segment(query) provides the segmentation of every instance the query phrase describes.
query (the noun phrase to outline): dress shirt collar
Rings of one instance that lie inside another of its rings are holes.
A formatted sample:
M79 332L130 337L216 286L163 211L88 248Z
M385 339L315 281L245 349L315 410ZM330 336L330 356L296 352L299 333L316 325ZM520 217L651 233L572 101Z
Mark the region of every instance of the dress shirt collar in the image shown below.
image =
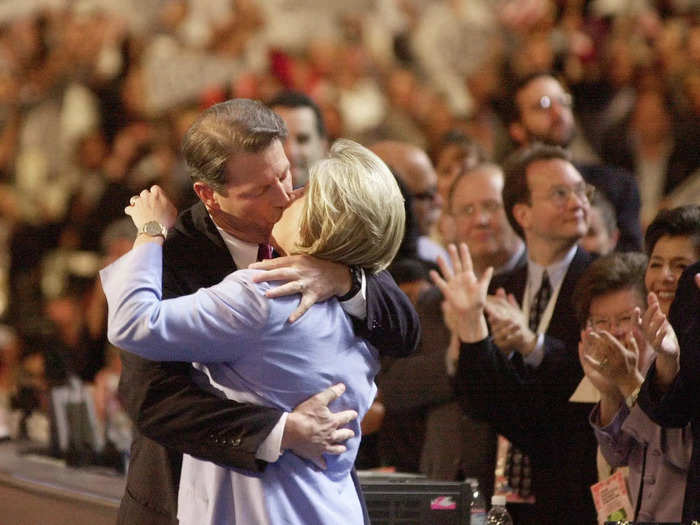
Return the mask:
M512 271L516 266L525 251L525 247L524 243L520 243L519 247L516 251L506 263L494 271L494 275L504 274Z
M561 284L565 276L569 266L575 255L578 245L574 244L564 257L546 267L544 267L535 262L528 256L528 282L531 295L536 294L541 284L543 271L546 269L551 286L553 290L557 290Z
M258 247L258 243L251 243L243 241L226 232L216 224L216 227L224 242L236 265L237 269L245 269L251 264L257 261Z

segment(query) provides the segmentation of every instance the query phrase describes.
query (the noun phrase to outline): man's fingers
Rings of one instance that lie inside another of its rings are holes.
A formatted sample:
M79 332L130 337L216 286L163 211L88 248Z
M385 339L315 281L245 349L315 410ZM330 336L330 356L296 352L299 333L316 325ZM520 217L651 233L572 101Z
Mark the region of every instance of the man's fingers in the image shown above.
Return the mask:
M340 444L345 441L354 437L354 432L350 429L344 428L340 428L336 430L331 434L331 442L335 444Z
M256 269L271 270L284 267L290 267L294 265L298 260L299 256L286 256L284 257L279 257L256 262L250 265L249 264L249 268Z
M318 298L316 294L312 293L308 293L303 295L297 307L288 318L289 324L293 323L303 315L310 307L314 305ZM268 297L272 297L269 294Z
M483 290L487 290L489 286L494 271L493 267L488 267L484 273L479 281L480 285Z
M700 288L700 273L697 273L695 276L695 282L697 287Z
M438 256L437 261L438 266L440 270L440 274L446 279L451 279L453 275L453 269L449 266L447 262L442 256Z
M473 266L471 256L468 247L466 243L460 243L459 248L461 258L462 262L462 267L463 271L472 272L473 270ZM488 269L485 274L488 273ZM489 283L490 281L490 275L489 277Z
M252 280L255 282L282 281L291 281L297 279L299 276L298 272L292 268L288 267L283 267L281 268L273 269L258 273L254 275ZM268 259L260 262L265 262L272 259ZM249 268L254 267L251 264ZM253 263L256 265L259 263Z
M342 383L338 383L315 395L311 397L308 401L312 401L320 406L327 407L328 404L342 395L345 391L345 385Z
M347 447L343 445L338 444L336 445L330 445L326 447L325 453L333 455L338 455L344 453L347 449ZM323 467L325 470L325 460L324 463L324 467Z
M433 270L429 270L429 274L435 285L440 289L443 294L443 296L447 296L446 291L447 293L447 284L437 271ZM440 258L437 260L440 261Z
M293 281L277 286L273 287L267 290L265 294L267 298L273 298L297 294L298 293L302 293L302 284L298 281Z

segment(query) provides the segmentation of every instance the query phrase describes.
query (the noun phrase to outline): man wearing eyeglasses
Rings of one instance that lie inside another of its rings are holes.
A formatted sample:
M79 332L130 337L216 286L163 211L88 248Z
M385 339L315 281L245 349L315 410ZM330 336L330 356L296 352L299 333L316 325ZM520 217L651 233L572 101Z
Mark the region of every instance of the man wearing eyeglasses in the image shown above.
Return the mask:
M406 142L387 140L376 143L369 148L382 159L394 172L406 187L412 198L412 211L415 217L419 235L417 242L418 257L422 260L434 263L439 255L445 255L444 249L429 237L431 230L438 220L443 206L443 201L437 190L437 176L433 165L426 152L414 145Z
M517 83L507 106L506 117L510 137L520 147L536 141L568 148L574 139L576 134L572 97L555 77L545 72L538 72L525 77ZM639 221L640 205L639 191L635 179L628 173L623 170L604 165L577 162L576 167L587 182L593 185L605 195L615 208L620 235L617 247L618 251L639 251L641 247L641 229Z
M534 505L522 504L512 507L518 524L594 523L595 517L589 486L596 481L595 440L585 422L592 405L568 402L583 375L577 355L579 332L571 301L574 285L592 259L577 243L587 231L591 189L570 160L567 151L559 147L535 143L516 152L506 163L503 199L506 215L513 229L524 239L527 250L527 264L493 279L485 308L490 327L490 336L461 340L455 385L464 410L475 418L485 420L530 458L511 464L509 482L523 499L534 497ZM511 457L521 457L512 451Z
M479 479L480 489L488 500L493 490L497 437L490 425L464 415L456 400L452 386L459 346L457 339L452 341L440 307L444 298L435 286L421 293L416 306L422 328L422 335L418 353L410 357L394 360L384 360L382 372L378 380L386 410L385 425L380 434L382 451L388 458L401 453L404 469L417 464L420 472L432 479L445 480L462 480L466 476ZM448 193L447 219L453 222L457 241L469 244L476 274L480 276L489 266L499 273L509 272L526 262L524 243L509 224L504 211L501 192L504 184L503 170L496 164L482 163L459 174L452 184ZM416 420L422 437L422 446L415 447L416 433Z

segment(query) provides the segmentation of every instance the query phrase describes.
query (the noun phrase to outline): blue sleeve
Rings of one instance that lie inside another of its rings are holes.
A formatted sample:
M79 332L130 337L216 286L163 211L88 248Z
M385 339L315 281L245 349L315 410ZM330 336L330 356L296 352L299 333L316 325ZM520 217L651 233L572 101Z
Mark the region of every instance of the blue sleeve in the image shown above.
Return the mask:
M234 361L236 352L244 349L265 323L268 313L267 300L253 283L237 274L232 274L213 287L200 289L193 294L163 301L161 297L162 265L162 247L156 243L149 243L132 250L100 273L108 304L108 338L113 345L148 359L162 361L188 361L211 362Z

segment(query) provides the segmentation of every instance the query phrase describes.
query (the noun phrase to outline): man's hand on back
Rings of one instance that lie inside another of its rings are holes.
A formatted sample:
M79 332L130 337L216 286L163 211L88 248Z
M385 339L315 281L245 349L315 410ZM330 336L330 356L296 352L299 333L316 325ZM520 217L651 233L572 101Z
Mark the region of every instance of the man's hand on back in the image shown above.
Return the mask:
M326 465L323 453L337 455L345 452L346 448L342 443L355 435L351 429L341 428L356 419L358 415L356 411L350 410L334 413L328 409L328 404L344 393L346 387L342 384L336 384L306 400L298 406L287 416L281 445L283 450L289 450L301 457L311 461L320 468L325 469Z
M342 296L350 290L352 283L349 269L346 265L320 259L306 255L294 255L269 259L252 264L249 268L267 270L264 274L254 276L254 282L273 281L287 281L283 284L270 290L265 294L271 298L301 293L301 299L297 308L289 317L289 322L294 322L299 318L314 304L325 300L333 296Z

